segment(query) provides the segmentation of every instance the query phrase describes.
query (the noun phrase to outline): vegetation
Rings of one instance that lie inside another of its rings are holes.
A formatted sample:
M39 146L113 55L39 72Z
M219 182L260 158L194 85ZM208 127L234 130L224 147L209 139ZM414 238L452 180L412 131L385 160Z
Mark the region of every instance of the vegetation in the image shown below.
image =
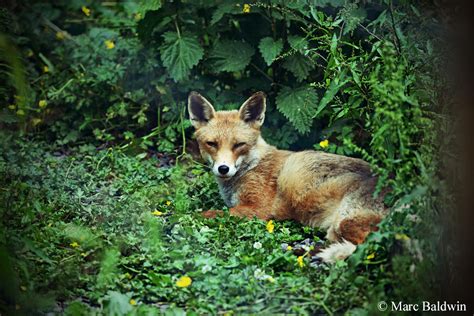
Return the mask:
M244 313L347 314L364 315L378 312L377 301L424 301L437 295L437 248L443 227L436 224L446 196L438 197L445 189L440 179L437 138L445 132L436 126L446 126L438 93L441 84L435 67L440 61L436 5L387 0L358 2L297 0L293 1L132 1L116 2L75 0L4 6L0 12L0 127L0 248L1 268L0 313L64 312L73 315L106 314L240 314ZM266 222L228 217L204 220L198 213L208 209L225 209L213 178L197 156L185 110L187 95L192 90L200 91L220 109L236 109L253 91L264 90L269 98L263 137L276 146L296 150L308 148L364 158L379 176L379 187L390 186L386 201L393 211L350 259L332 266L310 263L307 253L297 257L286 246L308 238L318 241L325 236L316 229L289 222Z

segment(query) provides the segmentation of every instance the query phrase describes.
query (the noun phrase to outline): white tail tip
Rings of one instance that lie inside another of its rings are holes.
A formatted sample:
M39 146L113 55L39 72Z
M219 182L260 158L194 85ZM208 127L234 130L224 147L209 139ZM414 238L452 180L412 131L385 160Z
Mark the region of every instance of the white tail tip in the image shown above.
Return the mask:
M343 260L351 255L356 249L356 245L355 245L345 240L343 242L331 244L330 246L322 250L317 256L321 258L325 262L330 263L334 263L339 260Z

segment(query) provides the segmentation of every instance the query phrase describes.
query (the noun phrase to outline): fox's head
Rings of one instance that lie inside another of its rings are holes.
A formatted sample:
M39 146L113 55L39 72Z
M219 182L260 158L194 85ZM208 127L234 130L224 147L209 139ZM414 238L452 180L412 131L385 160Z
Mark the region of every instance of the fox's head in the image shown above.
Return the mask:
M242 105L239 110L227 111L216 111L209 101L196 92L191 92L188 99L188 108L190 119L196 130L195 135L198 142L201 154L211 165L213 173L224 180L233 177L241 168L247 168L254 163L258 156L258 143L264 142L260 135L260 128L264 120L266 104L266 98L264 92L258 92L254 94L247 100Z

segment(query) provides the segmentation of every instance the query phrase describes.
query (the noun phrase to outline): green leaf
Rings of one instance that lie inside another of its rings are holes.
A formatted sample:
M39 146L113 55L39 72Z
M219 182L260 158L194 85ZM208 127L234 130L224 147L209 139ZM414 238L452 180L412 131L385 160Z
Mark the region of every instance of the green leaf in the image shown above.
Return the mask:
M334 33L331 40L330 47L330 51L332 55L333 53L333 56L336 52L337 47L338 43L338 42L337 38L336 33Z
M92 314L90 308L85 304L79 301L72 301L67 307L64 311L64 315L69 316L75 316L90 315Z
M303 52L304 50L308 48L308 42L304 37L298 36L290 36L292 35L288 36L288 41L292 49L293 49L299 52Z
M255 52L252 46L244 42L227 40L219 42L215 45L210 54L210 58L214 67L216 71L221 72L223 71L232 72L240 71L246 68L246 67L250 62L251 58Z
M261 39L259 46L260 51L264 59L268 66L272 64L275 58L279 55L283 48L283 41L280 39L276 41L269 37L266 37Z
M314 116L316 117L321 111L325 109L329 102L331 102L342 86L348 82L348 80L345 76L345 71L343 71L340 76L342 77L335 80L331 81L329 87L326 91L318 106L317 110Z
M316 107L318 100L316 92L311 86L306 85L295 89L287 87L284 87L279 93L276 100L277 109L293 124L295 128L300 134L304 134L308 133L313 122L313 117L316 112Z
M190 315L184 309L177 307L172 306L172 307L167 308L164 313L165 316L183 316Z
M212 15L211 24L212 25L218 22L223 18L225 14L236 13L241 13L241 11L240 7L238 7L234 1L230 1L230 2L220 4L217 7L214 11Z
M115 291L109 291L105 299L106 303L104 304L105 308L104 310L106 315L111 315L109 316L118 315L124 315L128 313L133 309L129 302L131 298L130 295L125 294Z
M384 25L387 19L387 10L385 10L381 12L378 17L367 25L367 27L371 27L380 26Z
M333 7L339 7L344 5L345 1L343 0L315 0L313 3L314 6L321 7L325 7L329 5Z
M117 277L117 266L119 262L120 258L120 252L116 248L106 249L100 268L100 271L97 277L97 286L100 288L105 288L109 285L113 285Z
M18 122L18 118L13 114L9 111L5 109L1 109L3 110L0 113L0 122L2 123L6 123L10 124Z
M301 54L297 53L286 58L282 66L286 69L293 73L297 79L297 80L301 82L307 78L311 70L314 69L314 65L311 60L311 59Z
M345 22L343 35L347 34L348 32L352 32L358 25L364 21L367 15L366 11L361 7L360 9L355 3L348 3L342 11L343 11L342 16Z
M152 11L160 9L162 5L161 4L161 0L140 0L138 4L139 12L143 15L148 11Z
M175 81L179 81L185 78L189 74L191 69L203 58L204 51L196 37L189 35L179 34L175 32L167 32L163 34L164 44L160 47L161 59L164 65L170 73L170 75Z

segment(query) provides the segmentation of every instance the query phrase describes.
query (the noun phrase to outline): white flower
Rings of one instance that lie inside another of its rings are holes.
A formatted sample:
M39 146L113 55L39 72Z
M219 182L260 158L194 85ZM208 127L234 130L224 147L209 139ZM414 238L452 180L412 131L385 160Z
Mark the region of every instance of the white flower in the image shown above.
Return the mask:
M203 266L202 269L202 273L206 273L212 270L212 267L209 265L207 264Z
M258 268L254 271L254 276L257 280L261 280L264 275L265 275L264 271Z
M176 226L175 224L171 230L171 234L176 235L174 234L179 234L181 229L181 225L180 224L176 224Z
M276 281L275 280L272 276L265 274L266 273L262 270L258 268L254 271L254 275L255 279L260 280L266 280L272 283Z
M260 242L256 242L253 244L253 248L257 249L261 249L262 248L262 244Z
M200 233L207 233L211 231L211 230L208 226L204 226L200 229Z

